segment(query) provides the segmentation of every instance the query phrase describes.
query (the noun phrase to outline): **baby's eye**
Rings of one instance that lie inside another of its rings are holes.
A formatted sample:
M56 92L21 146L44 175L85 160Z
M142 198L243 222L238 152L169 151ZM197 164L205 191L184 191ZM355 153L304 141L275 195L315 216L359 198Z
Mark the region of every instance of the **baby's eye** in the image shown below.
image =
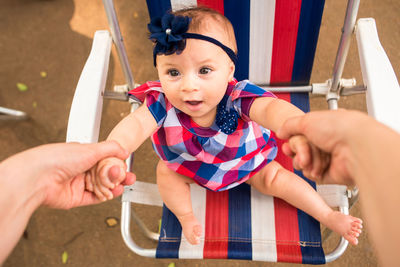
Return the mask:
M170 69L172 70L168 70L168 74L171 76L175 77L179 75L180 74L178 70L174 69Z
M207 74L211 72L211 69L207 67L204 67L200 69L199 73L202 74Z

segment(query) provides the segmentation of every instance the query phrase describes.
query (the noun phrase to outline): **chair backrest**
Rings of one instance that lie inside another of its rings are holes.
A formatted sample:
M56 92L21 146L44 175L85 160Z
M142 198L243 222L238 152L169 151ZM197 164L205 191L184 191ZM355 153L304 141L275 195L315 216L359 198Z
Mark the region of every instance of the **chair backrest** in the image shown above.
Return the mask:
M230 20L234 27L238 45L238 53L239 59L236 70L235 77L239 80L248 79L257 84L288 85L305 85L309 83L324 5L324 0L205 0L147 0L150 18L160 16L169 10L176 10L184 7L201 5L216 9Z

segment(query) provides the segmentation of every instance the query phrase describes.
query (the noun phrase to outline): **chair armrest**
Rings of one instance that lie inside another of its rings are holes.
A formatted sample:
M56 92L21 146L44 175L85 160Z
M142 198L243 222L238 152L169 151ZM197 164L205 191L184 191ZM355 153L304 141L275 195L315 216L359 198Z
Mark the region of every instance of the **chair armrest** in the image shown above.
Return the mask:
M386 54L380 43L376 27L375 20L371 18L358 19L356 30L356 35L362 73L364 83L367 88L367 105L368 113L379 121L400 132L400 107L397 102L400 98L400 87L396 75Z
M86 62L78 82L71 107L69 116L66 141L69 142L92 143L98 141L99 132L103 101L103 96L108 70L112 39L108 31L96 31L93 42L90 54Z

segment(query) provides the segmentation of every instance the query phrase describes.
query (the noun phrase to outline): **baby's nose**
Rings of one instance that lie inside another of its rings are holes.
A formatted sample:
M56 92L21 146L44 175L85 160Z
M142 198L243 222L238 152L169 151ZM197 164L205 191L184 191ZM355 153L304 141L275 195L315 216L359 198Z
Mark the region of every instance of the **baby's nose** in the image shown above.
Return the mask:
M185 92L189 92L199 90L199 86L197 81L196 78L189 76L183 78L181 86L181 90Z

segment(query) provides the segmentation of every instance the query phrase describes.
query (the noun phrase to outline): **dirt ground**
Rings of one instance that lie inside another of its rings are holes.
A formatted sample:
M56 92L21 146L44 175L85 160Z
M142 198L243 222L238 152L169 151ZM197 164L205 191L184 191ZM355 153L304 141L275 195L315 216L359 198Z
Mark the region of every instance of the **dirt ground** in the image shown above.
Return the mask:
M0 160L20 151L45 143L65 141L68 114L77 81L90 51L92 38L96 30L108 29L105 13L101 1L67 0L0 0L0 106L22 110L29 114L29 120L13 122L0 121ZM96 206L85 207L64 211L40 208L33 215L22 238L5 263L4 267L28 266L166 266L173 261L178 266L291 266L288 264L278 264L243 261L209 260L158 260L141 257L134 254L126 247L121 237L119 226L109 228L104 221L108 217L120 218L120 200L116 199ZM116 8L135 80L138 84L157 77L152 65L151 44L146 39L146 26L148 19L145 1L115 0ZM398 47L400 40L400 2L395 0L365 0L360 3L359 17L375 17L381 42L399 78L400 72L400 53ZM346 7L345 1L326 0L326 4L311 82L322 82L330 78ZM367 230L362 234L358 247L349 247L342 257L327 266L377 266L377 261ZM126 103L105 100L100 139L104 139L112 128L130 110ZM148 141L135 155L140 162L135 164L138 180L154 182L155 156ZM353 41L344 73L345 78L355 77L360 85L362 81L356 45ZM156 231L161 213L159 209L144 207L135 208L152 230ZM125 83L118 63L116 54L113 50L107 89L111 89L113 85ZM339 106L366 111L365 95L342 97ZM311 110L328 108L323 97L311 97ZM145 240L141 234L137 234L137 242L146 247L155 247L155 242ZM359 202L352 210L353 215L362 217ZM17 90L16 83L25 83L29 88L25 91ZM328 246L332 247L338 239L333 236L328 239ZM64 265L61 259L64 251L68 252L68 261ZM47 72L47 77L42 77L39 72Z

